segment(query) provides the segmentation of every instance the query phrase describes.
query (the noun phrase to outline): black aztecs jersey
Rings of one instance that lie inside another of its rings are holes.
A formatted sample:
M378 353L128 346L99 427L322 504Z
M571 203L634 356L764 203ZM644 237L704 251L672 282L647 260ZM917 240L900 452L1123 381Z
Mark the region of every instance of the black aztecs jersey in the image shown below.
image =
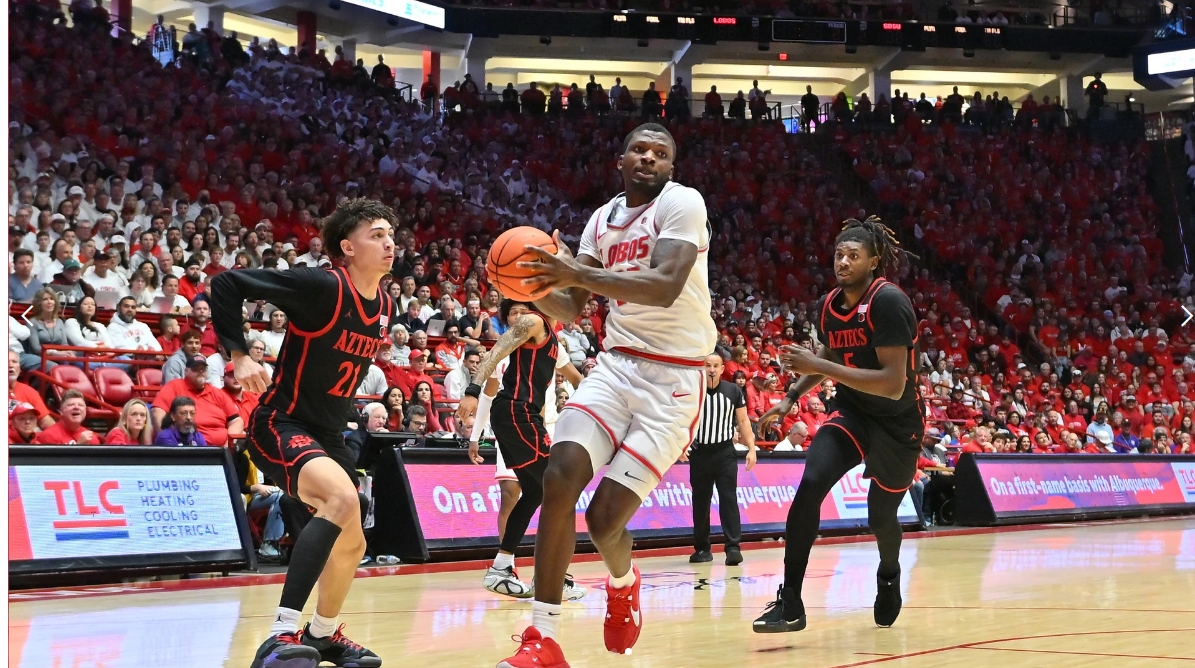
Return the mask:
M261 399L261 404L283 412L315 430L338 433L343 431L357 388L365 377L380 346L389 344L389 326L396 316L394 299L380 289L373 300L362 298L345 269L298 268L286 271L266 270L236 270L222 272L212 279L212 306L214 327L221 343L226 349L247 352L245 337L241 327L241 306L244 300L265 300L283 310L288 316L287 331L278 356L272 383Z
M559 347L556 335L549 320L540 313L532 311L529 315L543 318L547 337L537 346L529 342L518 348L509 356L507 367L502 379L502 386L495 399L526 404L529 414L542 415L544 407L546 391L552 383L555 377ZM547 399L555 402L555 396Z
M916 382L918 352L916 318L910 299L897 285L877 277L854 308L846 309L843 303L845 296L840 288L835 288L818 302L815 313L819 340L831 350L834 360L850 367L877 370L881 368L875 351L876 347L905 346L908 350L905 391L898 401L858 391L839 382L836 399L845 407L855 409L868 416L893 416L918 408L919 400Z

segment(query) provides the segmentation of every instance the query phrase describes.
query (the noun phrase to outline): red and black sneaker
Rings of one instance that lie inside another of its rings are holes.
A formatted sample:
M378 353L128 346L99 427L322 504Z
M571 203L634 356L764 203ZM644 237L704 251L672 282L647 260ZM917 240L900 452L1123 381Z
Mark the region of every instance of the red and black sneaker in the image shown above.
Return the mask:
M309 623L304 629L301 635L302 644L318 651L321 661L330 663L343 668L379 668L382 663L381 659L371 651L348 639L342 632L345 624L341 624L331 636L324 638L316 638L309 634Z
M635 580L634 584L621 589L612 588L607 579L607 612L604 623L604 639L607 650L619 654L627 654L637 641L642 628L640 593L642 579L638 567L633 565Z
M279 634L270 637L265 640L256 654L250 668L317 668L321 658L320 651L303 644L300 632Z

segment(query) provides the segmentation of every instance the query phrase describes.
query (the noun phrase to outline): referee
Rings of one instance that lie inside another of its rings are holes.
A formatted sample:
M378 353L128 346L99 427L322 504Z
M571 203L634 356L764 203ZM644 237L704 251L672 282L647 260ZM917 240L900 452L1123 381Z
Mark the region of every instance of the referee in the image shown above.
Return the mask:
M725 564L733 566L743 562L740 548L741 528L736 496L738 465L733 440L736 425L742 441L747 445L746 470L750 471L756 461L756 448L742 390L734 383L722 381L723 361L719 355L711 354L705 360L706 392L698 430L688 457L693 491L694 533L695 551L688 561L692 563L712 562L710 539L710 508L715 483L719 494L719 513L725 540Z

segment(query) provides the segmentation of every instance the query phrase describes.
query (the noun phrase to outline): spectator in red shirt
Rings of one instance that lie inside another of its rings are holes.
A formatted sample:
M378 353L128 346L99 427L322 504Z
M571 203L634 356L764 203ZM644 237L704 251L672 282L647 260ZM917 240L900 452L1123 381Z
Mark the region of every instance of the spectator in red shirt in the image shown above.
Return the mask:
M402 392L405 397L412 397L414 388L419 382L426 381L434 385L434 381L426 372L427 354L425 350L412 350L409 357L410 365L402 369L396 385Z
M224 366L223 390L237 407L243 425L247 425L251 414L258 407L260 400L260 394L244 390L240 383L236 380L234 372L234 364L230 362Z
M10 445L25 444L32 444L38 432L37 427L38 414L36 408L31 404L23 402L16 402L10 410L10 424L9 428L10 440Z
M743 346L737 346L732 350L731 359L726 362L722 379L732 381L736 372L741 371L745 373L749 379L756 375L748 360L748 354L747 349Z
M185 273L179 281L179 294L191 302L194 302L196 296L204 293L205 288L204 281L205 275L201 268L200 260L196 257L192 257L186 261L184 268Z
M131 399L124 407L117 425L108 433L104 441L105 445L151 445L153 440L153 430L149 423L150 412L146 403L140 399Z
M435 359L438 366L446 370L454 370L460 366L467 345L459 337L459 324L450 321L445 328L445 340L438 345L435 350Z
M228 433L241 434L244 428L238 407L229 395L218 388L207 384L207 358L200 354L187 359L184 377L173 380L163 386L154 400L152 414L155 430L160 432L163 420L169 412L173 401L176 397L185 396L194 400L196 409L195 426L211 446L225 446L229 443Z
M8 357L9 363L8 367L9 373L10 403L26 403L32 405L37 412L38 424L43 430L54 424L54 420L50 415L49 411L39 393L29 385L18 381L20 370L20 355L10 349Z
M201 334L201 352L205 357L216 354L218 347L218 342L215 330L210 321L211 311L206 296L199 296L193 304L191 315L191 328ZM208 442L212 442L209 437Z
M76 390L67 390L62 397L59 410L60 418L58 422L38 433L34 438L34 444L59 445L71 445L76 444L97 445L101 443L100 438L92 431L83 427L83 423L87 413L87 408L83 393Z
M181 346L180 329L177 318L169 314L165 314L160 317L159 326L162 333L156 338L163 352L167 355L172 355L178 351Z

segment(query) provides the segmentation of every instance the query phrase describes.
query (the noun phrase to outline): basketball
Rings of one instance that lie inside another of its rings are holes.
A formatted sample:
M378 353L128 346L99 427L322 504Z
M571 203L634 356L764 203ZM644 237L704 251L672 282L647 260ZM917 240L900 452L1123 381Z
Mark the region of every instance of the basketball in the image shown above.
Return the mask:
M557 252L557 245L549 235L537 228L529 226L520 226L508 230L499 236L490 247L486 266L490 281L495 285L503 296L520 301L533 301L545 295L549 290L543 289L533 293L528 291L522 280L537 275L535 269L525 269L518 267L518 262L537 261L537 257L525 249L526 245L538 246L553 254Z

